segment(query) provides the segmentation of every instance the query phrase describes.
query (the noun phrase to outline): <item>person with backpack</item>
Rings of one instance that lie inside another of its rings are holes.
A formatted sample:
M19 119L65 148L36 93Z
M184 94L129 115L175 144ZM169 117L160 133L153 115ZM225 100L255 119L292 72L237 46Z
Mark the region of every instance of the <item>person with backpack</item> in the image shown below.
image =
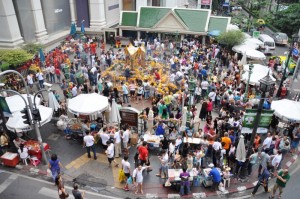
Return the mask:
M157 128L155 133L157 136L164 135L165 134L165 130L166 126L162 121L159 121L158 125L157 123Z

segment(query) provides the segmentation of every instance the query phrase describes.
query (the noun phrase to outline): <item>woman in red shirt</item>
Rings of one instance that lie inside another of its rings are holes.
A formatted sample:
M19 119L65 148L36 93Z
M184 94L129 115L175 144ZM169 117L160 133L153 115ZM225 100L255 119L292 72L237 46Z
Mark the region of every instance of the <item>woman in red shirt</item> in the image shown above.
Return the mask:
M211 113L213 109L213 104L212 99L209 99L209 102L207 104L207 116L211 116Z

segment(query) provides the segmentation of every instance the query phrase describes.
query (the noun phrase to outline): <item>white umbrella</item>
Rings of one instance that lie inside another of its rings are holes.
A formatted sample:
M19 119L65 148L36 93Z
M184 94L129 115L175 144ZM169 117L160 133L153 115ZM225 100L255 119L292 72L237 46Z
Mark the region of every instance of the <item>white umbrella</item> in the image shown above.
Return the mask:
M268 73L269 71L270 76L273 81L275 81L275 78L272 77L272 71L266 66L265 66L258 64L253 64L254 66L252 70L252 75L251 73L250 82L248 82L252 85L259 85L259 80L266 76ZM245 71L242 75L242 81L243 81L247 82L249 77L249 65L244 65L244 71Z
M94 93L90 93L92 94L81 94L69 100L68 105L68 111L76 115L80 115L78 114L85 115L91 115L99 113L105 111L109 106L108 102L108 98L104 96Z
M118 107L117 106L117 102L116 104L115 99L112 99L112 104L110 114L110 123L112 123L119 124L121 121L121 119Z
M244 43L253 43L260 46L264 45L264 43L258 39L250 37L251 38L246 38Z
M246 39L248 38L252 38L250 35L244 32L243 33Z
M240 135L240 137L238 145L236 151L236 160L238 160L240 162L245 162L246 160L246 151L244 141L244 136L242 135Z
M246 53L243 53L243 56L241 60L241 65L246 65L247 63L247 58Z
M229 24L227 27L227 31L234 30L239 30L239 27L238 26L233 24Z
M266 56L264 55L265 54L257 50L253 49L248 49L247 51L246 49L246 53L245 51L247 57L251 59L258 60L265 60L266 58Z
M242 45L237 45L232 48L232 50L238 53L244 53L248 50L253 49L257 49L258 47L257 45L253 44L246 44L248 45L244 44L240 44Z
M30 125L26 124L23 123L24 119L22 118L23 114L21 112L17 111L12 114L12 117L9 118L6 124L6 126L9 130L18 132L27 131L31 130L32 129ZM41 116L41 119L40 124L43 125L51 121L53 112L53 109L51 108L40 105L36 107L40 110L39 111Z
M286 99L281 99L283 100L272 101L271 105L271 109L274 110L274 114L281 119L287 122L300 122L300 102L290 100Z
M20 111L24 109L25 108L25 104L23 99L18 95L12 95L14 96L7 97L5 98L9 108L11 112L12 113ZM40 104L41 99L38 96L37 98L36 96L35 101L37 105ZM22 94L22 97L24 97L27 103L28 106L29 104L27 99L27 95L26 94ZM32 100L33 103L33 100L34 96L30 95L30 96Z
M57 111L60 107L60 106L56 98L53 93L54 92L49 92L48 95L48 106L54 110L55 111Z

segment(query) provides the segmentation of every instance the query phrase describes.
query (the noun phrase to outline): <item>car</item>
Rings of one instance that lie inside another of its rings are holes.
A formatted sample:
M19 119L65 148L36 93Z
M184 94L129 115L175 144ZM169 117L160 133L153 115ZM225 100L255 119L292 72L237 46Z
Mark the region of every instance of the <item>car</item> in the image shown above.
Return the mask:
M273 34L273 36L274 40L277 45L287 45L288 43L288 38L287 34L281 32L277 32Z

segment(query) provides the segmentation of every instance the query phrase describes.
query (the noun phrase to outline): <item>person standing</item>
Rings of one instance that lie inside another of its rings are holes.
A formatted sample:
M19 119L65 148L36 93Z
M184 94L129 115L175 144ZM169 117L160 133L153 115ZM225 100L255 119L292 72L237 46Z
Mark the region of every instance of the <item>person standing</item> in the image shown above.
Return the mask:
M85 191L81 192L78 190L79 186L77 183L74 183L73 186L72 195L73 193L74 199L84 199L85 192L83 192Z
M187 173L187 168L183 168L182 170L183 170L182 174L181 172L179 176L181 179L180 194L181 196L185 195L184 192L185 186L187 189L187 194L190 194L191 190L190 192L190 180L189 182L190 175L188 171Z
M281 170L277 173L279 174L275 174L276 180L276 182L272 190L272 192L271 196L269 196L270 199L274 198L274 197L276 193L277 189L279 189L279 192L278 199L280 199L284 188L285 188L286 184L289 180L290 179L290 175L288 171L288 169L283 169L285 170Z
M123 160L122 161L122 168L125 174L126 179L125 183L126 183L124 187L125 192L126 191L129 191L129 189L127 181L130 176L131 171L130 168L131 166L128 160L128 156L124 156Z
M107 156L109 164L109 167L111 167L111 163L114 162L116 167L120 166L119 165L114 159L114 145L111 141L107 141L107 146L108 146L106 151L105 152Z
M128 94L129 92L127 86L123 83L125 82L121 82L123 94L123 102L124 104L129 103L128 98Z
M97 159L96 154L96 152L94 144L95 141L93 136L91 134L90 136L90 131L88 131L86 132L86 136L84 136L83 142L84 140L83 148L86 147L88 156L88 158L91 158L91 154L90 153L92 149L93 152L95 161Z
M268 188L268 182L270 175L270 173L267 168L264 168L264 169L261 175L260 176L258 181L251 194L251 196L254 196L256 193L258 189L262 184L263 188L264 186L265 192L270 192Z
M143 167L142 164L139 164L137 168L133 171L133 180L137 189L136 188L135 194L138 194L140 192L142 195L143 193L142 187L143 179L143 171L146 169L150 168L150 166L147 166Z
M44 84L44 80L43 73L39 70L37 74L36 73L36 77L37 77L39 81L39 85L40 89L43 89L44 87L43 82Z
M125 153L129 154L128 153L128 151L129 147L128 144L130 136L130 132L129 127L127 127L122 136L123 141L123 145Z
M29 73L27 76L27 83L31 90L32 93L33 83L33 77L32 73Z
M120 158L118 157L122 154L121 147L121 137L120 132L118 128L116 128L115 131L114 135L115 147L115 153L116 153L115 157L118 158Z
M49 68L50 80L51 83L55 83L55 68L52 64Z
M55 70L55 74L57 78L59 85L61 82L61 72L59 68L57 67Z
M138 154L139 163L143 166L144 164L148 166L150 165L149 158L149 154L148 150L147 143L146 141L143 141L142 146L139 146L138 149L139 156ZM148 169L147 169L148 172L152 170Z
M105 151L107 148L107 142L110 138L110 137L106 131L107 131L107 129L105 126L103 129L103 132L100 133L100 137L102 142L102 146Z
M50 170L51 171L53 180L55 181L56 178L59 173L60 175L60 169L63 167L61 163L56 154L52 154L48 164L48 167Z

